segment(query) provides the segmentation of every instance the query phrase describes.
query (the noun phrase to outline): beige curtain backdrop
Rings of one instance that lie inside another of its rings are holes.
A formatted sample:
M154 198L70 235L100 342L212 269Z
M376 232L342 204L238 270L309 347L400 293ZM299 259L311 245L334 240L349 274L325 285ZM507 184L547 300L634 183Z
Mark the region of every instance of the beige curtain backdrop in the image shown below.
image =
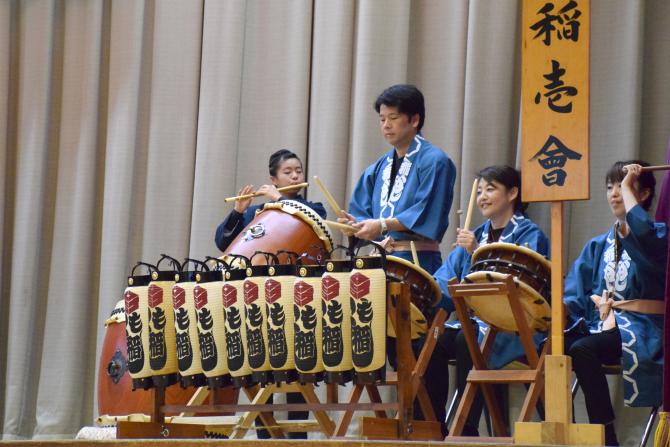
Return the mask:
M501 0L0 0L0 396L0 429L5 439L71 437L96 416L96 370L104 333L103 322L122 295L126 276L137 260L155 261L160 253L200 258L218 254L213 242L215 227L232 208L222 200L248 183L259 185L267 181L267 156L276 149L290 147L304 159L308 175L319 175L340 204L345 204L361 171L386 150L372 105L380 91L395 82L417 83L427 98L426 137L453 158L459 173L449 229L441 246L447 254L459 220L455 209L466 207L473 173L489 164L517 162L520 107L520 0ZM670 3L664 0L592 0L591 73L591 201L567 204L567 260L570 264L588 238L606 229L613 221L604 197L603 173L614 160L635 157L663 164L670 132ZM637 438L646 410L623 409L617 386L613 387L618 415L621 441ZM532 205L530 215L549 231L547 205ZM323 201L322 193L311 187L308 198ZM585 421L583 401L576 404L578 420Z

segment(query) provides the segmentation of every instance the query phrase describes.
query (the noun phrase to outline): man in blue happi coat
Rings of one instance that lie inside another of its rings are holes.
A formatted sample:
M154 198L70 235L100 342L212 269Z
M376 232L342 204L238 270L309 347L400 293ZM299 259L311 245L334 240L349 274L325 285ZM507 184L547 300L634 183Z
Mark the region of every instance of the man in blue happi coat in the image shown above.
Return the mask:
M456 171L454 164L444 151L434 146L420 134L425 118L425 109L423 94L413 85L400 84L389 87L380 94L374 105L380 119L380 129L386 141L393 147L365 170L354 189L346 216L337 220L353 225L356 229L354 236L361 239L382 241L385 248L395 256L411 261L410 240L415 242L421 267L432 274L441 264L439 244L448 226L448 215L451 208Z

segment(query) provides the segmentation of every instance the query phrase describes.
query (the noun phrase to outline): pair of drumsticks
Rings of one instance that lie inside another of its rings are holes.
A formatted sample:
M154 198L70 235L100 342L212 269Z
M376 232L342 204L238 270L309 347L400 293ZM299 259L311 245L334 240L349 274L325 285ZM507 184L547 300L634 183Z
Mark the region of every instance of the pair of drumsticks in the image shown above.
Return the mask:
M338 217L346 217L343 211L339 206L334 198L323 183L318 176L313 176L314 181L321 190L330 206ZM349 232L357 232L356 228L350 225L330 220L323 220L326 224L334 228ZM262 195L257 192L248 194L224 198L225 202L248 199ZM291 185L286 187L278 188L277 191L282 192L300 189L308 186L308 183L300 183L302 184ZM418 256L414 242L411 240L410 245L414 264L419 265Z
M338 217L345 217L344 213L337 203L335 199L322 182L318 176L314 176L313 178L317 185L321 190L329 204ZM351 232L357 232L356 228L350 225L334 221L326 220L325 222L332 227ZM415 246L414 241L410 241L410 247L414 264L418 266L419 264L418 254Z

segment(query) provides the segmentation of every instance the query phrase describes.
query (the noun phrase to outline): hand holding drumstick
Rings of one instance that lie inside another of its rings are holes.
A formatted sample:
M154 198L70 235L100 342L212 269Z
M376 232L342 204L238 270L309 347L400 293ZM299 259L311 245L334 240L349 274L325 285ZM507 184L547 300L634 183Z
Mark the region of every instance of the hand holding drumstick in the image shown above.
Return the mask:
M613 299L609 298L609 293L607 290L603 290L602 296L595 295L591 295L591 299L594 303L599 312L600 320L603 321L602 329L606 330L614 328L616 323L612 306L614 302Z
M338 228L347 236L355 236L360 239L371 240L377 239L382 234L382 223L380 219L368 219L358 222L354 216L341 209L325 186L321 181L318 176L313 176L317 185L322 191L326 199L337 216L337 222L329 221L325 221L328 225ZM407 229L394 218L385 220L389 230L393 226L395 231L403 231Z
M343 224L353 227L357 223L355 217L345 211L341 210L341 215L337 217L337 222ZM340 227L341 231L347 236L353 236L358 229L353 230L345 227Z
M474 232L464 228L456 228L457 235L456 240L452 245L453 248L460 246L464 248L470 255L477 249L479 245L475 237Z
M463 228L457 228L457 237L453 247L460 246L464 248L471 255L478 247L478 243L475 237L474 232L469 229L473 211L477 196L479 182L478 178L473 181L473 184L465 223Z
M321 190L330 206L337 216L337 222L327 221L325 222L329 225L338 228L347 236L353 236L356 231L352 226L356 221L355 217L341 209L341 208L337 203L332 195L318 176L313 176L314 181Z

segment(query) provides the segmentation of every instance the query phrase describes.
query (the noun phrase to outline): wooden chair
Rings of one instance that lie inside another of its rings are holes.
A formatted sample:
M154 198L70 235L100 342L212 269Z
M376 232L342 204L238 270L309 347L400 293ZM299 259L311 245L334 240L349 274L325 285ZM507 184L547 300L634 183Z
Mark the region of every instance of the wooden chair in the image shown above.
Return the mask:
M639 447L645 447L655 421L658 411L658 405L650 408L649 416L642 435L639 445ZM623 368L621 364L608 365L604 364L602 366L606 375L621 375L623 372ZM579 381L575 376L571 391L573 402L579 388ZM574 410L573 412L573 420L574 418Z

